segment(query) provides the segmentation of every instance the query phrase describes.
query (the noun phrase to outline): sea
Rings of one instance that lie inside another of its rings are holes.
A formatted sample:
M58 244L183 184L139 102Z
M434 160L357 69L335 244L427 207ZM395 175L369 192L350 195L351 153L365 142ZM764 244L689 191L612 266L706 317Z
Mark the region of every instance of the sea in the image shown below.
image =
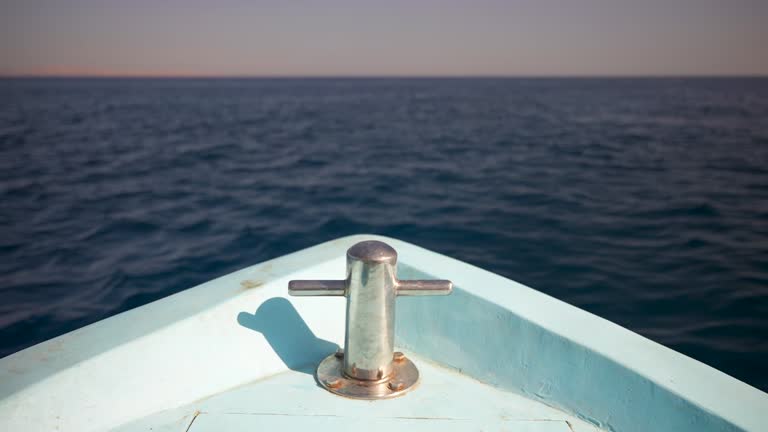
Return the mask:
M435 78L145 79L37 79L0 79L0 357L250 265L348 234L371 233L396 237L497 273L603 317L768 392L768 78Z

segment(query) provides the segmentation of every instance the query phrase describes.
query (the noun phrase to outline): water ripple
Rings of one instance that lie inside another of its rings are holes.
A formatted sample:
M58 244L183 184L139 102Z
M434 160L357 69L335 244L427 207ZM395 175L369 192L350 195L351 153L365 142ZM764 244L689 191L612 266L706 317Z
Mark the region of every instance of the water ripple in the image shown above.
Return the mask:
M402 238L504 275L603 316L768 391L768 208L768 79L612 80L417 80L0 80L0 296L0 356L249 265L343 235L370 232Z

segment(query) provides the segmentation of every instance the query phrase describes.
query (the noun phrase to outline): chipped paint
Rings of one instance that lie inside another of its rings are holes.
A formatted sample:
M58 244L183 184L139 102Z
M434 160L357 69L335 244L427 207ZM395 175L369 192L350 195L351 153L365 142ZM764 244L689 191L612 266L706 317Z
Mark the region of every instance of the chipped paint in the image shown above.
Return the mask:
M253 280L247 279L240 282L240 291L244 291L253 289L258 288L264 285L264 283L260 281L256 280Z

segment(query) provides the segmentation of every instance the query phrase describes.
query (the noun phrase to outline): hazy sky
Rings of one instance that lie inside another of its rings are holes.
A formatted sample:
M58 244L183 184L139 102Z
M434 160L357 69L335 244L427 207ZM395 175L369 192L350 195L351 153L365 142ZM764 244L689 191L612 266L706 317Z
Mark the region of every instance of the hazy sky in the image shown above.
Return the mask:
M0 0L0 75L300 75L679 75L768 74L768 0L625 0L391 1L287 0L279 1L233 0Z

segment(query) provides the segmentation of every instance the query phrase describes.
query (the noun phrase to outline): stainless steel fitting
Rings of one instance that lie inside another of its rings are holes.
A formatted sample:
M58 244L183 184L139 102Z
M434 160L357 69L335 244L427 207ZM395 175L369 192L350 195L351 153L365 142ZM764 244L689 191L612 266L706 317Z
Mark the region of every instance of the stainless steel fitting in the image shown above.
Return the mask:
M418 381L419 374L414 364L401 353L394 353L395 296L448 295L452 290L452 282L445 280L398 280L396 276L397 253L391 246L379 241L363 241L351 247L347 252L347 276L345 280L294 280L289 282L289 294L295 296L347 296L345 344L344 350L331 355L320 363L317 370L317 378L320 384L331 392L352 398L377 399L397 396L412 388Z

